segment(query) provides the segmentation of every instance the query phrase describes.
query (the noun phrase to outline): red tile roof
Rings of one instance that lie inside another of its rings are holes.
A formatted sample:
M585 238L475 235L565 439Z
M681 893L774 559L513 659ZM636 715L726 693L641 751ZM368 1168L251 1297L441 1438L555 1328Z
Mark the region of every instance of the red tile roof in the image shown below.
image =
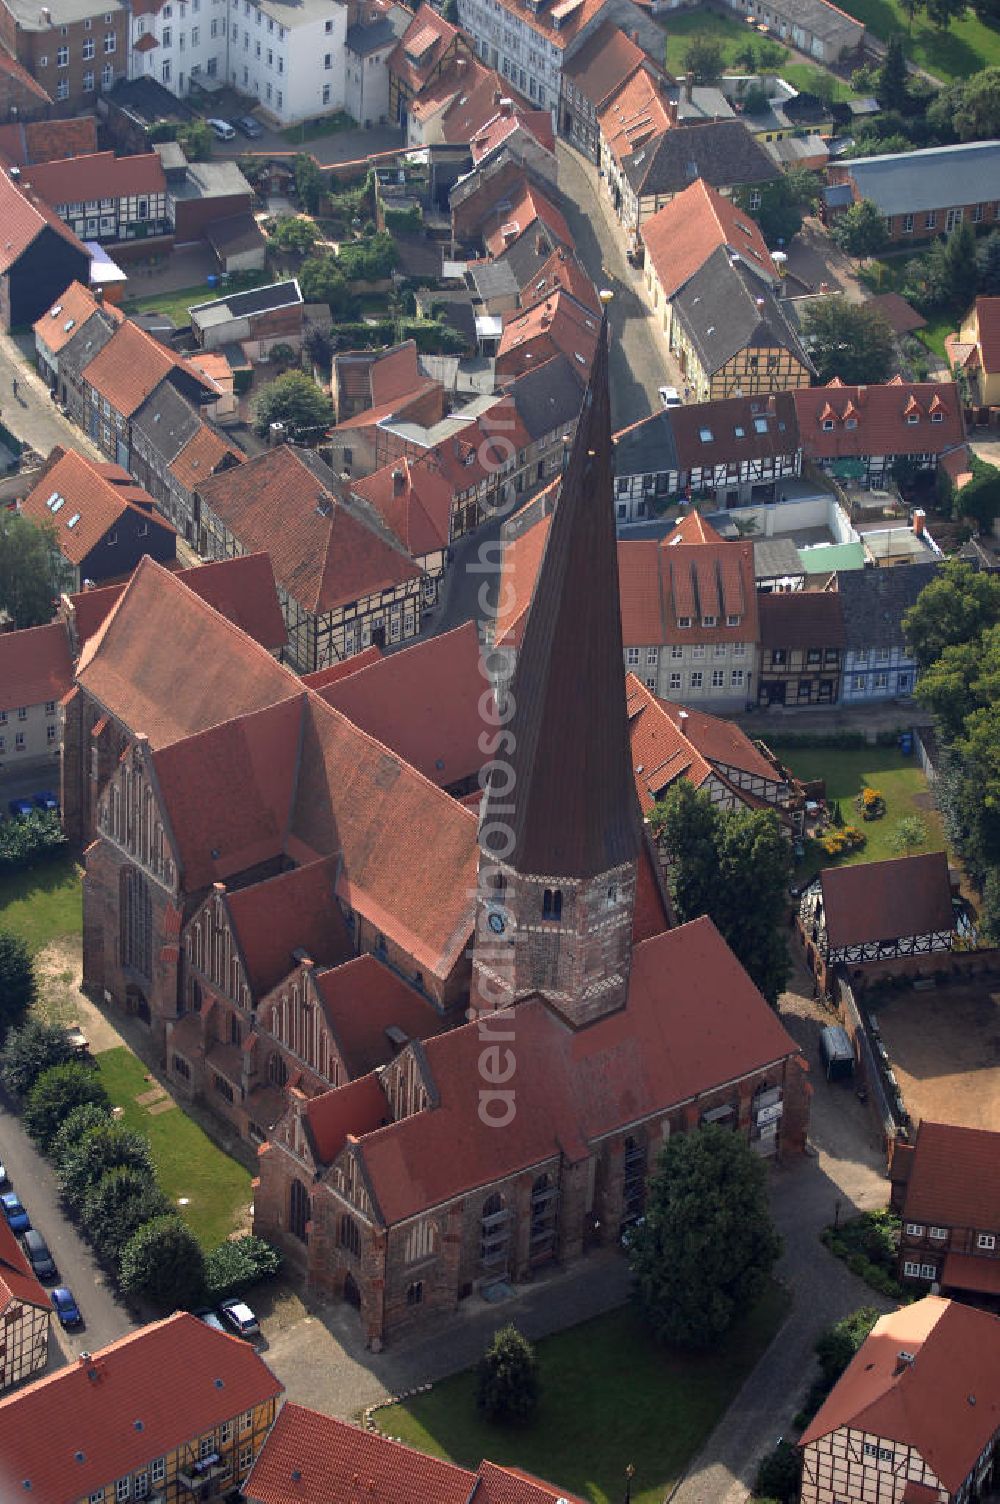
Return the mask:
M61 160L39 163L24 169L23 177L53 209L88 200L166 193L166 182L160 157L156 152L118 157L111 150Z
M646 54L615 22L608 21L601 24L574 53L564 66L563 75L589 102L596 109L646 61Z
M174 527L156 512L153 498L138 485L115 485L101 474L97 465L81 453L55 446L33 487L21 504L21 514L37 526L52 530L57 548L72 565L78 566L128 512L139 514L151 529L160 529L164 535L175 535Z
M942 851L838 868L824 868L819 875L828 941L833 948L873 941L890 941L909 936L952 931L954 923L947 855Z
M99 304L93 292L78 282L73 282L52 306L35 322L33 329L36 336L50 353L56 354L75 336L86 321L101 307L103 311L113 322L121 322L124 316L119 309L109 304Z
M372 664L380 661L383 655L378 645L372 645L347 658L326 668L302 676L302 683L321 693L330 686Z
M552 254L542 267L521 290L521 305L526 309L561 289L565 290L579 303L599 316L602 310L596 288L572 251L560 245Z
M226 894L225 901L230 927L245 966L247 980L256 1002L290 973L296 964L293 952L299 951L309 957L317 967L339 966L354 956L354 947L335 896L336 858L325 858Z
M0 633L0 708L10 711L19 707L41 705L51 701L59 701L73 686L73 671L67 631L62 622L56 621L44 626Z
M662 77L648 65L632 72L618 88L608 95L597 113L599 131L618 164L655 136L659 136L671 126L671 114Z
M661 701L664 711L685 735L687 740L711 763L722 768L733 768L773 783L784 781L774 765L763 755L755 744L734 722L707 713L694 707L685 707Z
M516 647L520 644L551 524L551 511L517 536L504 542L494 638L497 643ZM535 499L542 505L551 500L559 484L556 479Z
M0 1223L0 1316L15 1303L40 1307L48 1311L51 1307L47 1293L36 1277L18 1239L4 1218ZM10 1334L7 1341L17 1341L16 1335ZM2 1475L2 1463L0 1463L0 1475Z
M372 512L344 499L318 469L314 469L307 453L289 445L282 445L201 482L198 488L204 505L220 519L246 549L268 551L277 581L308 613L319 614L421 576L419 568Z
M422 3L388 60L388 71L403 82L415 94L427 81L445 53L459 35L458 28L447 21L427 3Z
M958 1228L1000 1229L1000 1133L925 1120L919 1125L909 1164L904 1213L906 1221Z
M562 214L537 187L525 181L523 186L511 196L510 206L490 211L487 225L483 229L483 240L487 251L496 258L539 220L562 245L573 246L573 237Z
M92 115L62 120L45 120L0 126L0 151L19 167L97 153L97 118ZM4 54L0 53L7 63L14 61Z
M582 378L587 378L596 347L600 317L574 300L567 291L557 291L554 295L523 312L506 316L497 355L497 371L506 376L518 374L535 367L556 353L565 354L578 370Z
M670 299L721 245L741 257L752 269L771 282L778 282L778 273L759 228L752 217L699 178L643 223L640 231L652 267L666 299Z
M521 110L512 108L494 114L480 125L471 137L470 145L473 161L477 165L507 142L518 135L529 139L554 155L555 147L550 112L541 110Z
M988 375L1000 371L1000 297L988 297L982 296L976 299L975 312L978 329L978 339L983 369Z
M536 10L522 0L497 0L501 8L544 38L553 47L562 50L600 13L606 0L558 0L551 6L541 6Z
M965 440L960 398L954 382L905 382L897 378L885 385L847 386L835 381L824 387L796 390L794 395L804 453L811 458L831 458L918 453L939 453ZM845 414L848 404L853 404L856 427L848 429ZM918 422L908 424L905 415L909 403ZM824 420L832 421L833 429L823 430Z
M633 954L627 1006L576 1032L538 999L520 1002L510 1020L517 1039L519 1112L501 1135L480 1121L467 1088L482 1046L477 1024L466 1025L427 1041L422 1050L440 1105L381 1127L346 1127L338 1090L312 1100L309 1121L322 1125L327 1113L358 1137L357 1149L376 1205L388 1225L561 1154L574 1163L588 1156L590 1143L618 1129L796 1054L797 1047L706 917L638 944ZM376 1122L374 1097L367 1103Z
M127 417L133 415L160 382L175 370L183 371L207 391L219 396L219 389L183 358L170 351L132 321L126 318L103 348L82 371L83 379L118 412Z
M82 256L88 266L90 258L85 246L49 206L27 187L18 187L6 172L0 172L0 274L4 273L27 252L44 229L50 228Z
M29 1493L35 1504L70 1504L104 1489L110 1479L129 1474L238 1415L280 1395L283 1386L248 1343L213 1330L189 1313L179 1313L148 1325L0 1400L0 1490L6 1499Z
M951 1495L955 1494L1000 1426L1000 1319L982 1310L930 1295L881 1318L801 1438L799 1445L804 1447L844 1426L913 1447ZM900 1350L913 1355L913 1362L899 1362Z
M398 652L319 691L323 698L374 738L397 753L433 783L443 787L477 775L484 760L478 741L483 728L482 695L490 696L489 685L482 671L476 623L471 622Z
M452 489L433 462L402 458L364 478L351 482L351 493L362 498L375 509L406 551L415 558L447 548L450 540Z
M363 1077L390 1060L400 1048L390 1041L386 1031L391 1028L400 1030L410 1039L424 1040L441 1032L445 1026L442 1017L427 999L374 956L366 953L324 971L314 972L313 980L322 1008L350 1078Z
M245 454L207 423L203 423L168 466L171 473L186 490L194 491L203 479L216 473L228 456L240 463L245 459Z
M684 778L696 788L701 788L712 776L711 766L682 733L668 714L665 703L656 698L633 673L626 675L627 705L632 758L637 793L643 814L648 815L656 802L676 779Z
M947 1288L995 1296L1000 1295L1000 1262L994 1258L950 1252L946 1256L940 1279L941 1284Z
M760 642L767 648L814 647L844 647L846 643L846 630L841 599L836 591L804 591L762 593L759 601Z
M51 106L52 102L51 97L22 64L0 47L0 73L4 74L27 92L35 96L37 100L46 105Z

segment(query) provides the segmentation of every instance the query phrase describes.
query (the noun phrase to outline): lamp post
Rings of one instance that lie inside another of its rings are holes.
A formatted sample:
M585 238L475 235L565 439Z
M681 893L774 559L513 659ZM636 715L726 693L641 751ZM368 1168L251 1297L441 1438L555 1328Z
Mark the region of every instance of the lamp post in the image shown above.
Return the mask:
M626 1468L625 1472L626 1484L624 1504L630 1504L631 1498L631 1481L635 1472L634 1464L629 1463Z

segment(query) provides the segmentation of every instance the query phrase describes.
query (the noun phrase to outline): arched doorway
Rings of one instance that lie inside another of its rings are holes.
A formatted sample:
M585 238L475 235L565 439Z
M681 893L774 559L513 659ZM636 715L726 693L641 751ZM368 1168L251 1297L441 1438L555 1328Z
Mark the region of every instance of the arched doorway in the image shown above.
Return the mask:
M360 1310L361 1304L361 1293L356 1281L351 1273L347 1273L345 1277L343 1289L343 1296L344 1300L355 1308Z
M135 1017L147 1025L151 1023L151 1017L149 1004L143 992L136 986L131 984L126 987L125 1002L126 1013L131 1017Z

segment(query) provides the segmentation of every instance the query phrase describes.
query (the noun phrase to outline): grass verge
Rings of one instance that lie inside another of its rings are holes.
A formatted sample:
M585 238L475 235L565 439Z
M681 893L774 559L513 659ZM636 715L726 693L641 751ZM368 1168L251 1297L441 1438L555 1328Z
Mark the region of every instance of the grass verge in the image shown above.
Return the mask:
M221 285L211 286L207 284L129 299L123 305L124 312L130 316L140 313L156 312L170 318L177 327L182 327L190 323L189 311L192 306L225 296L226 292L238 289ZM264 284L268 279L264 272L248 272L240 274L238 291Z
M610 1313L538 1342L542 1397L536 1422L526 1429L503 1428L484 1419L475 1406L475 1370L469 1370L435 1385L429 1393L375 1413L380 1430L428 1453L474 1468L484 1458L525 1469L598 1504L616 1504L623 1497L625 1468L631 1462L636 1470L632 1485L632 1504L660 1504L707 1438L787 1316L790 1302L786 1291L772 1283L757 1306L735 1328L716 1352L684 1355L656 1345L632 1307Z
M33 952L38 952L55 940L82 936L82 872L74 858L67 854L22 871L0 877L0 927L8 929L21 936Z
M866 25L873 34L887 42L893 33L900 34L908 58L933 76L946 82L967 77L985 67L1000 64L1000 33L979 21L970 8L963 19L956 21L944 32L918 17L910 24L898 0L847 0L841 7Z
M160 1187L175 1205L187 1197L187 1205L178 1205L178 1210L207 1251L225 1239L235 1228L239 1215L251 1200L250 1174L242 1165L218 1148L201 1128L176 1105L163 1112L152 1112L135 1099L156 1088L155 1078L148 1078L144 1063L124 1047L101 1052L95 1057L99 1076L114 1105L121 1107L123 1125L148 1137Z
M766 41L780 47L772 38L766 38L742 21L714 10L700 9L692 12L667 14L662 23L666 34L666 69L674 75L684 77L684 55L692 36L706 36L718 41L723 49L724 66L728 68L735 63L736 56L751 40L756 47ZM781 48L785 59L789 56L787 48Z

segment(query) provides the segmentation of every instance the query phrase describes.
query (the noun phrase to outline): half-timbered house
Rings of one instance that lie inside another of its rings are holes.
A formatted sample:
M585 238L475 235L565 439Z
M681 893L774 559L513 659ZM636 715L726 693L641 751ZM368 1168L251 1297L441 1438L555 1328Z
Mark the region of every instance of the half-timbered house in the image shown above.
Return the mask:
M877 969L884 973L915 965L923 958L952 949L955 925L947 856L941 851L852 866L824 868L801 897L798 923L808 962L823 990L830 991L832 969L841 964L860 975Z
M918 1126L914 1143L895 1142L890 1168L891 1204L901 1219L898 1271L901 1280L929 1284L971 1299L1000 1296L1000 1176L1000 1132L924 1120Z
M825 386L796 391L795 398L803 455L831 475L847 476L863 488L883 489L891 480L895 461L904 460L932 470L942 456L965 443L961 398L954 382L906 382L898 375L884 385L846 386L837 378Z
M831 705L837 703L840 692L841 667L846 639L843 611L839 594L834 591L763 592L759 599L760 642L757 675L757 700L760 705Z
M801 1502L809 1504L956 1504L987 1497L997 1478L997 1414L1000 1403L1000 1323L994 1315L933 1295L881 1317L799 1440L803 1461Z
M0 1392L43 1371L47 1364L51 1304L16 1236L3 1217L0 1221L0 1322L3 1334L0 1344Z

